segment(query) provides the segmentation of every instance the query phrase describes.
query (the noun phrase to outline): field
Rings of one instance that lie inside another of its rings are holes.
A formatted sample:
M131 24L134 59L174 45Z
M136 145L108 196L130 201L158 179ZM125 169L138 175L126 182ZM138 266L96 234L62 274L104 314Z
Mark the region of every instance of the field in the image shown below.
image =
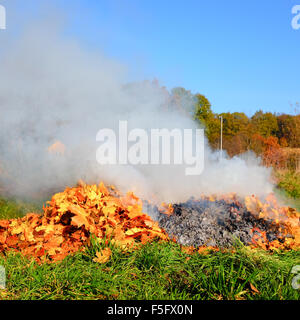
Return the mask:
M297 208L295 209L300 210L300 172L286 171L280 171L278 170L273 172L275 172L275 179L277 180L278 184L277 195L278 197L283 199L289 205L292 207Z
M182 251L178 244L171 242L154 242L144 245L141 249L128 253L124 253L111 245L112 253L111 258L107 263L101 264L93 261L95 254L103 245L94 240L91 246L86 248L85 252L80 252L68 257L61 262L50 264L37 264L34 260L30 260L17 253L10 252L6 256L0 255L0 265L5 266L7 275L7 285L6 290L0 290L0 299L153 299L192 299L203 300L207 299L224 300L231 299L300 300L300 291L293 289L291 284L294 276L291 272L292 267L300 263L300 251L293 251L270 253L258 249L252 250L238 243L233 250L229 250L222 252L211 252L188 254ZM37 207L26 203L20 203L1 199L0 204L1 218L11 218L19 216Z

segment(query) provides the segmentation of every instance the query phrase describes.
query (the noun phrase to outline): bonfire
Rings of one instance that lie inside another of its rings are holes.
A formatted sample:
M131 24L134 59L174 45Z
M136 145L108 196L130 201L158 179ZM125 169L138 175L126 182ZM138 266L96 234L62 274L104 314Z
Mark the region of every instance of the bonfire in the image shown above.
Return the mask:
M81 182L76 187L68 188L63 192L55 194L43 209L44 214L29 213L22 218L0 221L0 252L5 253L12 250L20 252L26 256L32 256L38 261L58 261L63 259L68 255L84 249L91 243L91 238L95 237L99 241L117 246L125 251L137 249L141 244L153 241L176 241L184 246L184 250L190 252L197 250L201 253L206 248L215 248L230 246L234 235L246 245L253 247L259 247L265 250L292 249L300 249L300 214L291 208L279 206L274 196L270 195L264 202L253 196L242 199L233 194L225 196L204 196L179 204L163 204L158 208L148 204L148 208L155 219L143 211L143 202L130 191L124 197L113 186L107 187L102 183L98 185L87 185ZM97 253L94 261L105 262L109 258L111 251L108 247Z

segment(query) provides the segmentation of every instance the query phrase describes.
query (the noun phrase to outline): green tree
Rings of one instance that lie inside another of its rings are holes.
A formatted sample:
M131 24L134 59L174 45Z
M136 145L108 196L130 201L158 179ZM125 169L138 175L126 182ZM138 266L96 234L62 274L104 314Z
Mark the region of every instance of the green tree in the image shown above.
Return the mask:
M198 94L195 95L196 99L195 110L195 114L194 116L196 120L207 127L207 126L209 123L214 117L214 115L211 109L211 104L207 98L204 95Z
M236 135L239 133L247 131L249 124L249 120L247 116L243 113L236 112L232 113L223 113L221 114L223 118L224 130L223 128L224 135L231 136L231 137Z
M229 113L224 113L220 114L223 118L223 144L224 148L230 156L232 156L247 151L249 148L250 143L251 127L249 119L246 114L238 112L231 113L227 112Z
M199 122L199 123L205 127L206 136L208 140L213 147L217 147L220 137L220 122L218 118L218 114L214 114L211 108L211 104L207 98L203 95L201 94L197 94L195 95L196 99L194 119Z
M268 112L264 113L261 109L252 116L251 121L252 125L253 125L255 132L266 138L270 136L277 136L278 132L278 124L276 115L272 113Z

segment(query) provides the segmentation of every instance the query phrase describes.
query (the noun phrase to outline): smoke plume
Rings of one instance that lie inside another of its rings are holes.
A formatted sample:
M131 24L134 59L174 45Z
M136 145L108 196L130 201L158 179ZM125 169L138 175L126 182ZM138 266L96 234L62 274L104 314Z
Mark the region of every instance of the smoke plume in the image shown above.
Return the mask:
M130 128L168 128L195 129L199 126L195 121L176 110L169 102L169 108L163 108L168 98L168 91L149 81L129 83L127 76L127 67L114 59L110 59L98 52L86 49L72 39L66 39L62 30L53 26L39 24L30 26L22 35L16 36L13 41L1 42L0 76L0 183L2 188L13 195L29 197L61 190L68 186L72 186L80 179L90 183L104 182L115 185L124 191L132 190L142 197L154 197L160 201L183 201L192 196L198 196L202 193L219 193L236 192L242 195L250 194L263 195L273 190L269 180L270 172L259 165L258 159L250 155L245 159L239 158L219 160L219 154L210 150L209 146L205 143L205 170L200 176L185 176L184 169L186 165L144 165L135 166L127 165L101 166L96 160L96 151L100 144L96 140L96 135L100 128L111 128L117 130L120 120L127 120ZM49 152L48 148L58 142L58 152Z

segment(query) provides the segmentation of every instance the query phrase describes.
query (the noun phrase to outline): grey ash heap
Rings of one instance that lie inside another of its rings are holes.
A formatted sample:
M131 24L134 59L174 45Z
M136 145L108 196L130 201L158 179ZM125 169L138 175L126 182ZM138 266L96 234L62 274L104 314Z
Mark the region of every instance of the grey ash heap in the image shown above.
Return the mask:
M228 200L216 200L212 201L205 199L194 200L192 197L189 201L173 205L174 212L170 215L167 215L157 209L158 219L160 227L164 228L170 237L174 237L178 243L188 246L214 246L226 248L232 246L237 239L246 245L254 242L255 236L260 237L260 233L265 234L267 242L275 240L284 241L283 235L279 232L279 226L270 221L260 218L248 211L245 204L236 199Z

